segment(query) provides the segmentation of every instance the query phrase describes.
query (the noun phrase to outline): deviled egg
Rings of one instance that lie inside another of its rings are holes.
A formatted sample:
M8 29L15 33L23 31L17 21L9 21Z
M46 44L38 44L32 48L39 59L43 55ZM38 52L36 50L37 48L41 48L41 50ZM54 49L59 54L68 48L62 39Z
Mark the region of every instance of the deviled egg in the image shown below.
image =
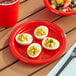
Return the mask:
M16 40L19 44L24 45L29 45L31 42L32 44L33 38L30 34L26 33L20 33L22 34L18 34L16 37Z
M48 37L44 38L44 40L42 42L42 46L47 49L50 50L54 50L58 48L59 48L60 44L58 40L55 39L50 37Z
M34 36L38 39L42 39L46 37L48 34L48 28L45 26L40 26L36 28L34 32Z
M39 55L41 52L41 48L40 44L36 43L33 43L28 47L27 52L28 56L32 58L34 58L38 56L39 56Z

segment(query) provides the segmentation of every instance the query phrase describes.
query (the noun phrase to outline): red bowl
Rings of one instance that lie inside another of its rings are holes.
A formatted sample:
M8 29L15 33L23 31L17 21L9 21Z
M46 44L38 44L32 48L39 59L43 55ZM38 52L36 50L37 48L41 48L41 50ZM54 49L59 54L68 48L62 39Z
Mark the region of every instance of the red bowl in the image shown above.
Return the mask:
M59 15L72 15L76 14L76 11L66 12L60 11L55 9L51 7L51 3L50 0L44 0L44 2L47 8L51 11Z
M61 56L65 50L66 46L66 41L67 43L66 38L66 37L62 29L60 28L55 24L51 23L47 21L39 20L35 20L33 21L29 21L22 24L16 27L11 34L9 40L9 45L10 49L17 58L24 62L32 64L43 64L51 62L55 60ZM15 39L17 34L21 34L19 33L28 33L32 35L33 37L33 42L31 43L39 43L41 45L42 49L42 51L40 55L36 58L30 58L27 54L27 50L28 46L23 46L18 44ZM49 50L51 51L44 49L46 48L43 48L42 44L42 40L39 40L35 38L34 34L34 30L39 26L41 26L42 25L47 26L49 30L48 37L52 37L56 39L60 42L60 47L58 49L54 50Z

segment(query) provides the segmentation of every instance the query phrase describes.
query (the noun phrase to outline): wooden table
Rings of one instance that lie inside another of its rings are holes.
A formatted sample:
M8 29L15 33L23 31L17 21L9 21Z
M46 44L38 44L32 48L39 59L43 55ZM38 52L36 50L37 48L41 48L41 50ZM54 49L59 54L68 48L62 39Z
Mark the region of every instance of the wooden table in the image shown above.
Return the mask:
M19 13L18 23L16 24L17 25L11 28L6 28L0 27L0 76L46 76L47 73L57 64L61 57L55 61L54 62L43 65L30 65L22 62L13 55L10 50L8 45L8 41L11 31L17 26L24 22L31 20L46 20L52 22L56 24L63 29L66 34L67 38L67 47L65 51L66 53L68 50L72 45L73 44L76 42L76 15L68 16L60 16L53 13L48 10L45 6L43 2L43 0L20 0Z

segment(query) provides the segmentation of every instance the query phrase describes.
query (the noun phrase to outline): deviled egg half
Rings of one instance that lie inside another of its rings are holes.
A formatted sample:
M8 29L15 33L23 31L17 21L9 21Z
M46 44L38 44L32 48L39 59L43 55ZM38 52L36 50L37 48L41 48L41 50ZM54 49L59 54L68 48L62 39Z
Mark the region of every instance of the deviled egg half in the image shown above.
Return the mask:
M34 32L34 36L38 39L42 39L46 37L48 34L48 28L45 26L40 26L36 28Z
M29 57L34 58L38 56L39 56L39 55L41 52L41 48L40 44L36 43L32 43L27 49L27 53Z
M58 40L55 39L50 37L45 37L47 38L44 38L42 42L42 46L46 49L50 50L54 50L58 48L59 48L60 44Z
M18 43L22 45L29 45L31 42L32 44L33 38L30 34L26 33L20 33L22 34L18 34L16 37L17 44Z

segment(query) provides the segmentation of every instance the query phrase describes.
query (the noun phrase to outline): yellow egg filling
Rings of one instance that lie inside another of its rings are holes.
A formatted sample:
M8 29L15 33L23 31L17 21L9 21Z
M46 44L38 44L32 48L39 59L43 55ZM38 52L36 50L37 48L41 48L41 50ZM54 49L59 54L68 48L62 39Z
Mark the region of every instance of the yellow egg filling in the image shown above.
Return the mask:
M32 56L37 55L40 51L40 49L39 48L35 46L31 46L28 51L28 53Z
M46 30L42 28L40 28L36 30L36 35L41 36L46 35Z
M46 39L44 43L44 44L46 47L50 47L53 48L55 46L56 42L52 39Z
M27 41L28 39L27 35L23 34L20 34L18 38L19 41Z

